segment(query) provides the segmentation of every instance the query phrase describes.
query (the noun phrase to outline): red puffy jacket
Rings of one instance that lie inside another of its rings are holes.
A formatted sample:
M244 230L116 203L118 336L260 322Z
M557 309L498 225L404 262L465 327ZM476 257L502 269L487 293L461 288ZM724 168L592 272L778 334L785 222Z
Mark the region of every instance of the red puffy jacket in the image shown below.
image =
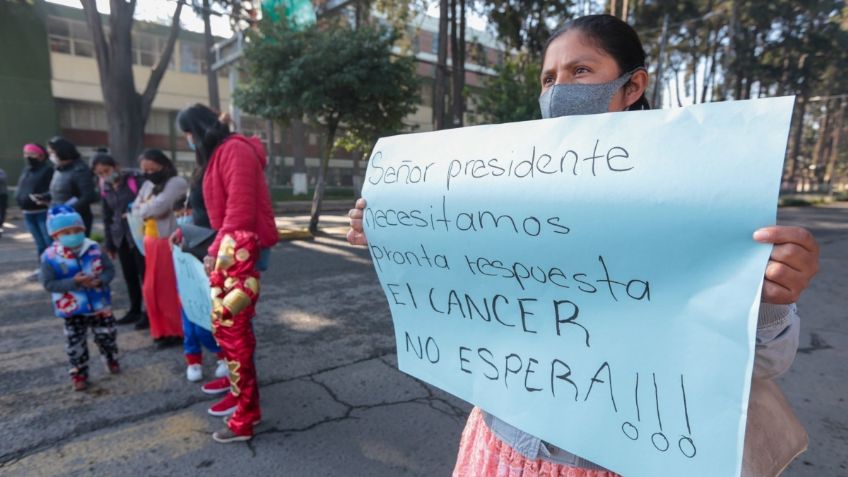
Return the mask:
M266 154L262 142L256 137L247 138L241 135L233 134L226 139L216 148L207 166L203 181L203 192L205 203L212 228L218 231L216 238L208 250L208 255L216 257L220 242L225 234L239 230L251 231L257 234L262 248L270 247L277 243L279 237L275 223L270 194L265 178L264 169L267 164Z

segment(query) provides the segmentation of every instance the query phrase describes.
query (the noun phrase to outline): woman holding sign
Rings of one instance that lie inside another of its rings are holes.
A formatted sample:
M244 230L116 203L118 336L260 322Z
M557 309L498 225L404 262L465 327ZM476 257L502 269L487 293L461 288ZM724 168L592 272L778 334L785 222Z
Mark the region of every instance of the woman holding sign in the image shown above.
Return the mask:
M743 476L776 475L803 450L807 437L771 379L786 371L793 361L798 344L799 320L794 304L818 270L818 246L808 230L796 227L773 226L754 231L753 240L774 245L765 273L757 330L754 375L747 423L748 429L743 457ZM650 109L644 94L649 81L642 44L635 31L624 22L610 15L592 15L579 18L557 29L544 48L539 101L543 118L609 112ZM454 476L536 476L605 477L615 475L611 471L543 441L475 408L470 416L462 435ZM351 225L347 240L352 244L364 246L367 242L363 228L365 201L361 198L349 213Z

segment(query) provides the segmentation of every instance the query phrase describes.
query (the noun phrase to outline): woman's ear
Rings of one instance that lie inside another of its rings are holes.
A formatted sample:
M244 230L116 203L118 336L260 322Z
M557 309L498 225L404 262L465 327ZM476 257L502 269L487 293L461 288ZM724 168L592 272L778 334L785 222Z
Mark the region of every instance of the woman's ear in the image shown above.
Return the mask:
M645 92L649 82L649 78L647 73L644 69L640 69L633 73L633 74L628 82L624 87L625 99L624 97L625 109L630 107L639 100Z

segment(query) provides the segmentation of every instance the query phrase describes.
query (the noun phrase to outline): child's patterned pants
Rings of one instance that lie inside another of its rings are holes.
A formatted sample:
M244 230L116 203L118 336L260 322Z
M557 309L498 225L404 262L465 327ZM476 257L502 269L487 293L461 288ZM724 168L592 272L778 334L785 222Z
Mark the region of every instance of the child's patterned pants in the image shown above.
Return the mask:
M87 315L76 315L65 319L66 351L71 365L70 374L88 377L88 364L89 356L87 344L87 328L91 328L94 335L94 340L100 352L108 362L114 361L118 351L116 339L115 317L110 314L105 316Z

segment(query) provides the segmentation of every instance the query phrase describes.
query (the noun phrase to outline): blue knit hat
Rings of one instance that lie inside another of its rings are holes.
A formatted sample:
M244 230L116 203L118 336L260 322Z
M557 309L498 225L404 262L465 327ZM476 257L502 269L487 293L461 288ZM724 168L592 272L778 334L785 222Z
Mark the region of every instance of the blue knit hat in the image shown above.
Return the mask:
M64 205L59 205L50 209L47 220L47 226L48 234L51 236L62 230L75 227L84 229L84 224L81 216L71 207Z

